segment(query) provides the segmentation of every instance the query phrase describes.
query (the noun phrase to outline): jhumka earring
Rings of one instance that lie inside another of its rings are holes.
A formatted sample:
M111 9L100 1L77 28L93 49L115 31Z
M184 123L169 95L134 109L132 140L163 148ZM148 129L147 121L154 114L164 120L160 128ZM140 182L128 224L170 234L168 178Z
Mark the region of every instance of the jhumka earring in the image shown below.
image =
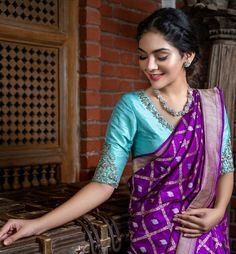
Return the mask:
M187 68L191 65L191 63L187 61L184 63L184 67Z

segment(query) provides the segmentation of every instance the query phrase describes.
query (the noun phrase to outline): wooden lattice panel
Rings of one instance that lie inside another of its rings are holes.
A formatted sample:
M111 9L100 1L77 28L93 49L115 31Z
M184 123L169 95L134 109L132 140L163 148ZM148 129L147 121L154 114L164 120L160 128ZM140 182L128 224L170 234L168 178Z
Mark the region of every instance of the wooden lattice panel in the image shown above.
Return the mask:
M58 27L58 0L0 0L0 17L9 19L14 20L18 22L23 22L25 23L43 25L51 27Z
M0 129L0 143L1 147L7 146L24 145L40 145L54 146L58 144L58 102L58 96L59 92L58 83L58 49L54 48L26 45L0 41Z

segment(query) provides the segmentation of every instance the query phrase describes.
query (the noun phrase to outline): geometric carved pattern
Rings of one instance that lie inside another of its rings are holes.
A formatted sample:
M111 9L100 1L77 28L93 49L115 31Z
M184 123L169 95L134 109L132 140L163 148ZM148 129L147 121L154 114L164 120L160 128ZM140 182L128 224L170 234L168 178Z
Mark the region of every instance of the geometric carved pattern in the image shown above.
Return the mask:
M52 27L58 27L58 0L23 0L25 1L19 0L0 0L0 17L14 20L18 22L24 22L37 24L44 25Z
M60 164L53 163L53 164L34 165L26 166L22 166L11 168L12 167L0 168L0 192L11 190L15 190L25 188L55 185L60 182L59 177L60 179Z
M58 106L59 102L58 75L58 49L46 47L0 41L0 129L0 146L33 145L45 145L49 146L58 144L58 114L59 110ZM21 1L25 3L29 1Z

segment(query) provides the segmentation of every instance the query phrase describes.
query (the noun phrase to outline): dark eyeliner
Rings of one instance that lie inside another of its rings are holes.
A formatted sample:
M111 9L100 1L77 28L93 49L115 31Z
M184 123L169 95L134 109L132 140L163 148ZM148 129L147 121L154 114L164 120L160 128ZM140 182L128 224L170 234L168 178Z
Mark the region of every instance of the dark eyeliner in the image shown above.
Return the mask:
M145 56L139 56L139 60L144 60L148 58Z
M158 57L156 58L160 61L164 61L169 57L167 56L163 57Z

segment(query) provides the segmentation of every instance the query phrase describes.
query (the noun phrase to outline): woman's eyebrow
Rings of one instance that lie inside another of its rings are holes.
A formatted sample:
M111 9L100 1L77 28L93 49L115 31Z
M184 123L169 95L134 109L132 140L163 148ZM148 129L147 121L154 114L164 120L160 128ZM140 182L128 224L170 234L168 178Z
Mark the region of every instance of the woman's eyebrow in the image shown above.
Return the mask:
M156 53L162 51L171 51L169 49L165 48L160 48L158 49L157 49L151 52L152 53ZM141 48L139 48L137 49L141 51L145 53L147 52Z

